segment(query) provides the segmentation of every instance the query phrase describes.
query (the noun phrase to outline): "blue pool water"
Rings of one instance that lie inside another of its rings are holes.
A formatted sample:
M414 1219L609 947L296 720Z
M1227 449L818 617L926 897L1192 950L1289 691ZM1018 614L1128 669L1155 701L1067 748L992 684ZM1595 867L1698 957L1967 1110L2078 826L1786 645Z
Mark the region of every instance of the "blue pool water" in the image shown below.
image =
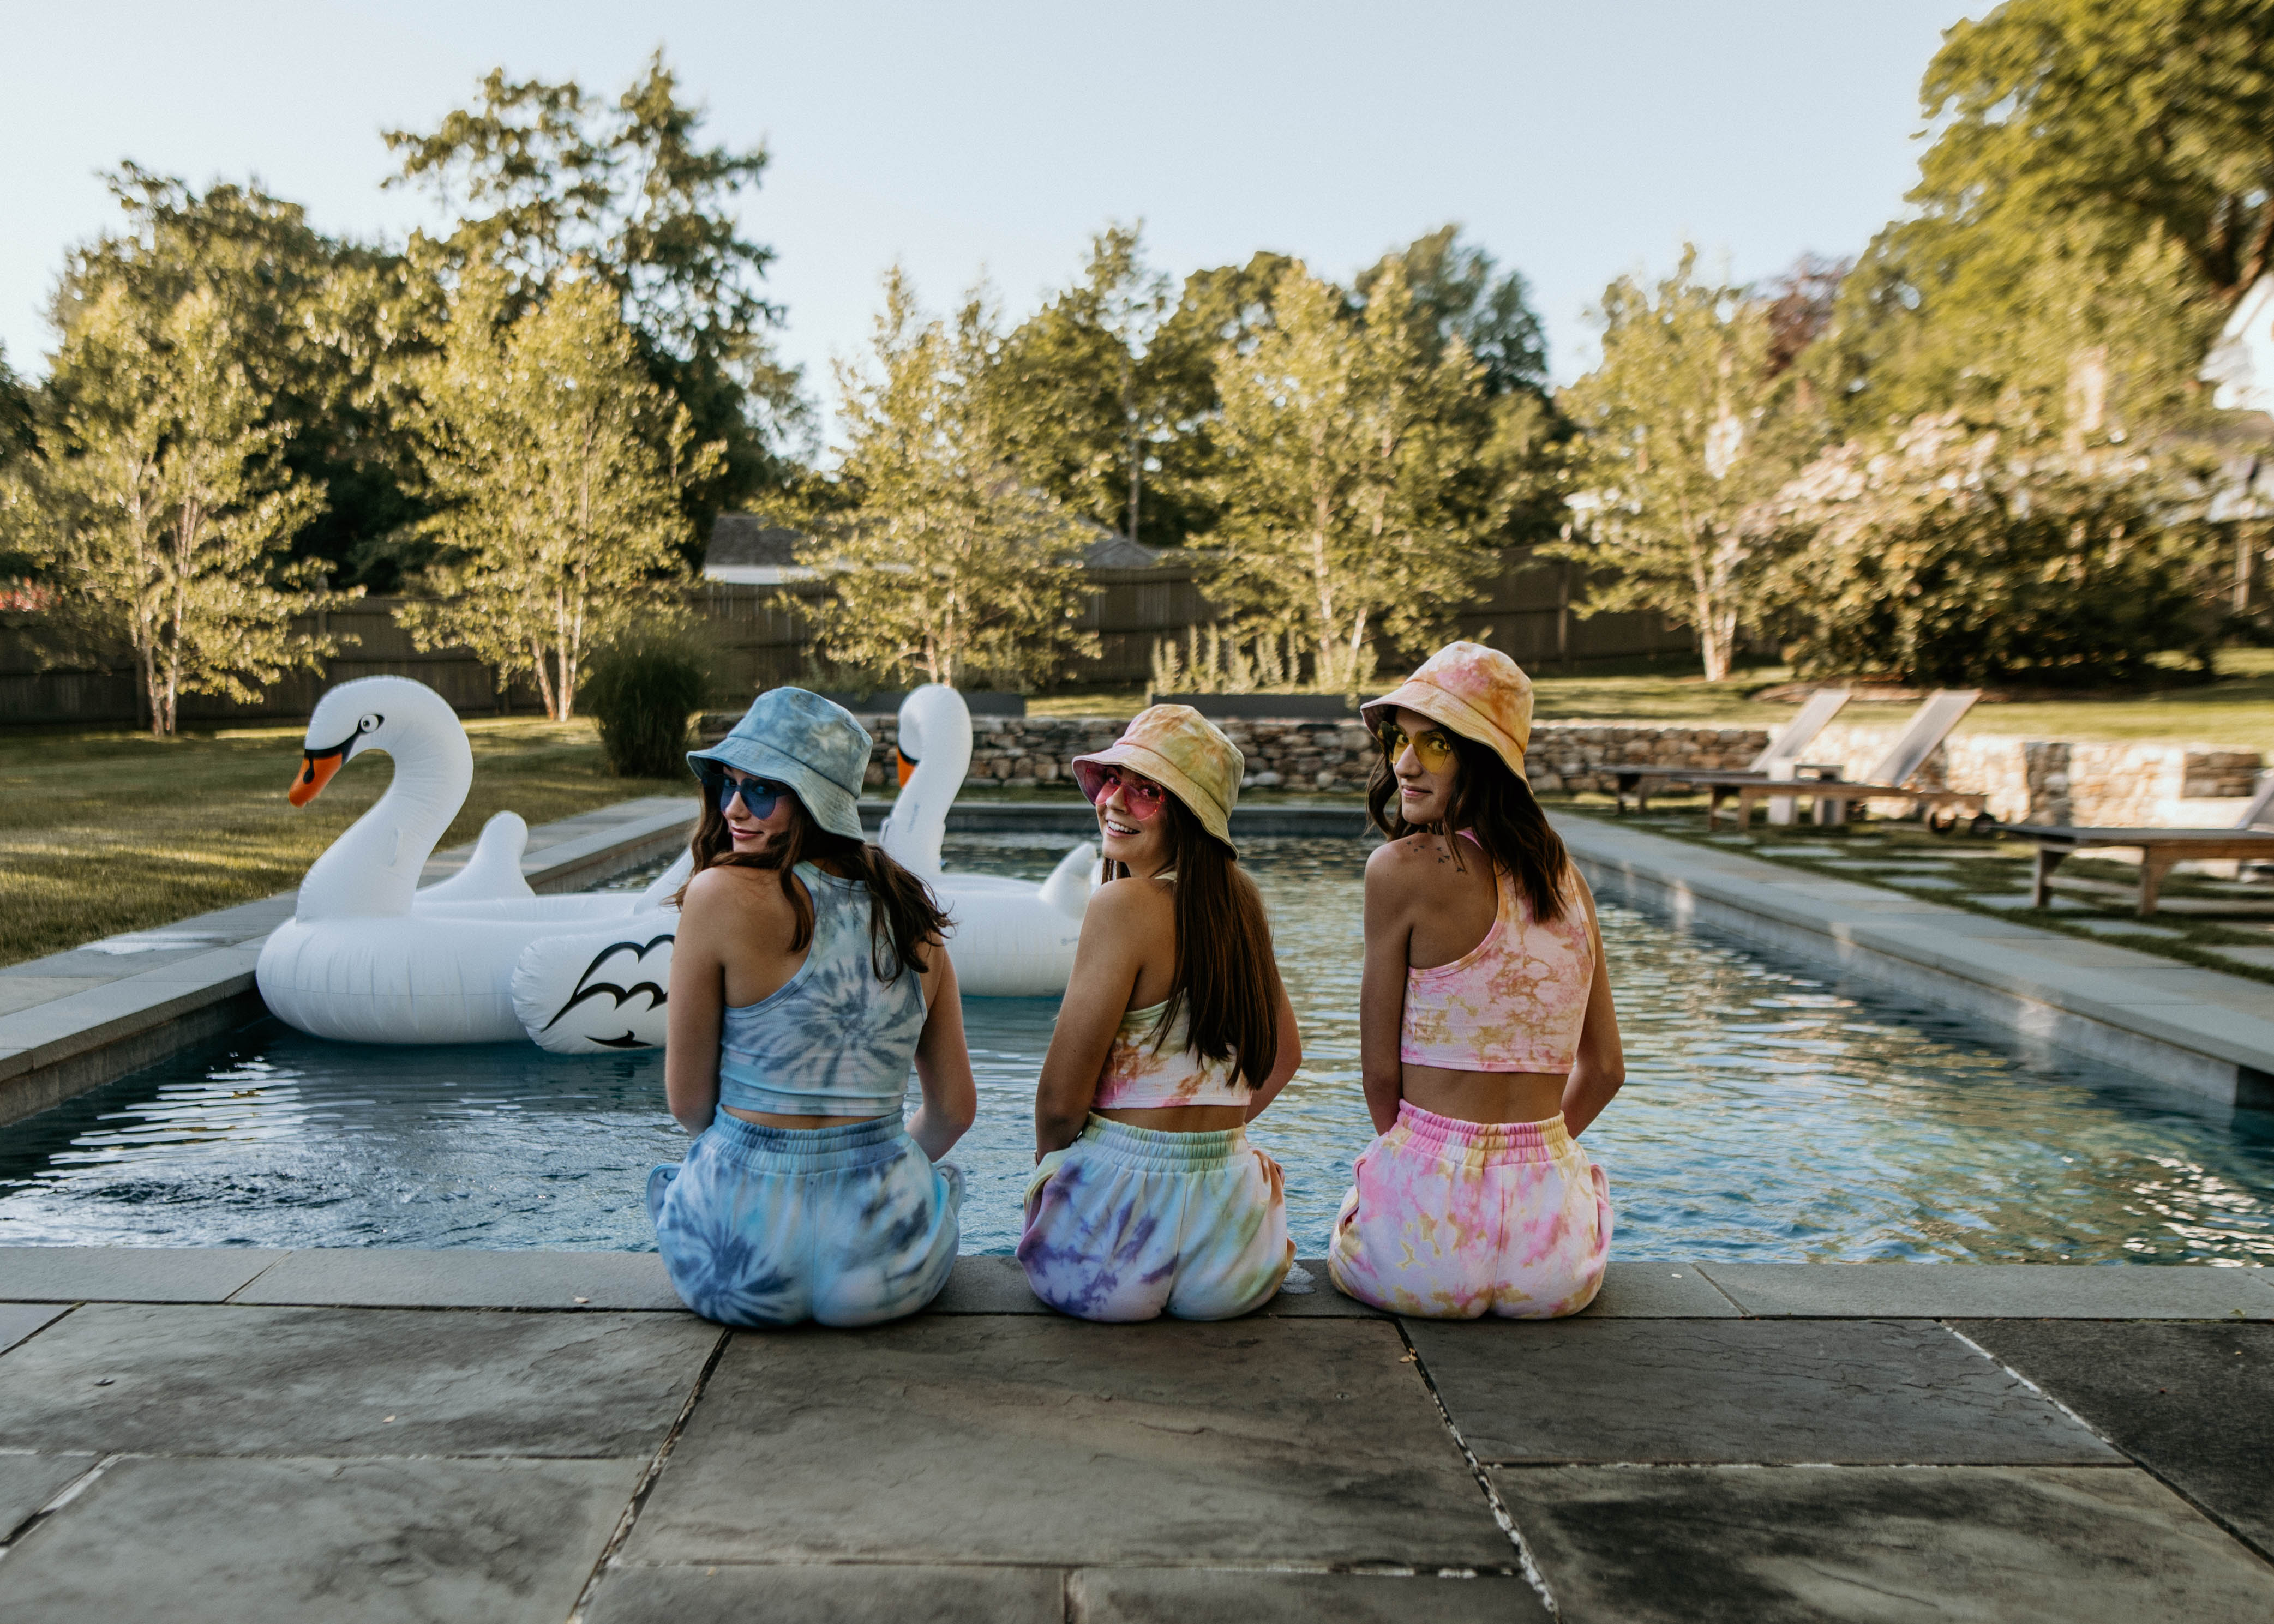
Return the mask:
M1759 1260L1926 1259L2274 1262L2274 1117L2229 1110L2079 1062L2029 1063L2001 1034L1922 1006L1807 977L1792 966L1608 906L1602 917L1630 1066L1628 1086L1585 1141L1609 1172L1619 1225L1615 1256ZM0 1243L650 1248L639 1192L651 1163L676 1160L686 1140L664 1113L660 1054L560 1059L523 1046L389 1049L328 1044L266 1022L230 1041L129 1077L0 1133ZM1368 1128L1357 1086L1360 845L1346 840L1251 842L1304 1036L1305 1070L1252 1132L1286 1169L1291 1224L1302 1253L1318 1253ZM1030 1093L1056 1001L972 1000L966 1011L981 1093L980 1123L954 1154L968 1177L965 1249L1008 1252L1031 1159ZM1040 877L1062 850L998 841L953 846L950 862Z

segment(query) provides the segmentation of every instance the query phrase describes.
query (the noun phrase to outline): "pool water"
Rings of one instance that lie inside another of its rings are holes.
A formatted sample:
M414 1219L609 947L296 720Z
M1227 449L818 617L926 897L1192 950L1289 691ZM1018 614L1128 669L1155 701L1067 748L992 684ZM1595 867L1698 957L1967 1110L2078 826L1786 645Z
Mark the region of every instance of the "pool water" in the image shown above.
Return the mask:
M2030 1061L2001 1033L1607 905L1601 915L1630 1063L1627 1086L1584 1141L1608 1171L1618 1216L1615 1256L1757 1260L1940 1259L2262 1263L2274 1261L2274 1116L2221 1107L2080 1061ZM6 1129L0 1144L0 1243L652 1248L640 1195L651 1165L677 1159L687 1141L664 1112L661 1054L556 1058L526 1046L401 1049L331 1044L266 1021L217 1047L187 1053ZM1248 843L1304 1034L1305 1069L1251 1132L1285 1168L1291 1229L1305 1256L1321 1252L1354 1155L1371 1138L1357 1082L1360 876L1367 849L1355 841L1284 839ZM1009 1252L1032 1156L1031 1091L1056 1000L972 1000L966 1013L981 1101L978 1124L953 1154L968 1177L965 1250ZM950 863L1041 877L1064 848L1005 838L952 844Z

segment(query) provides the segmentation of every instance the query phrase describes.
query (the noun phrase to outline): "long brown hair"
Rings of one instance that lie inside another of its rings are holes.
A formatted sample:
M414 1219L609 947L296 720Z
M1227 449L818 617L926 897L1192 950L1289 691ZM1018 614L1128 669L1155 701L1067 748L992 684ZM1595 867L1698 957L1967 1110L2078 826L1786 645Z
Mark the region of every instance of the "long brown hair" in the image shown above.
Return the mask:
M1260 894L1226 847L1209 834L1178 799L1172 793L1162 798L1171 858L1161 873L1174 876L1175 950L1171 995L1150 1035L1157 1049L1182 1011L1188 1018L1188 1047L1207 1060L1232 1063L1234 1079L1254 1088L1268 1080L1279 1047L1277 978L1269 922ZM1129 875L1127 866L1108 860L1101 876L1106 882Z
M759 853L739 853L732 851L732 839L717 797L706 793L701 816L689 845L694 873L727 866L779 871L779 883L796 917L792 951L804 949L813 938L814 914L809 899L794 881L793 869L802 860L833 866L867 885L870 898L871 964L880 981L896 981L903 967L913 967L921 976L931 968L923 951L927 943L944 933L948 921L927 884L872 843L858 841L820 828L794 793L782 797L792 811L787 830ZM683 906L685 885L672 899L674 906Z
M1457 864L1462 857L1457 831L1469 831L1495 870L1510 874L1529 904L1533 921L1543 923L1559 919L1570 903L1570 855L1526 784L1492 748L1440 726L1439 730L1451 741L1457 766L1444 821L1425 830L1446 838ZM1397 785L1389 748L1384 746L1370 773L1366 799L1370 821L1391 841L1424 831L1426 826L1408 824L1397 810Z

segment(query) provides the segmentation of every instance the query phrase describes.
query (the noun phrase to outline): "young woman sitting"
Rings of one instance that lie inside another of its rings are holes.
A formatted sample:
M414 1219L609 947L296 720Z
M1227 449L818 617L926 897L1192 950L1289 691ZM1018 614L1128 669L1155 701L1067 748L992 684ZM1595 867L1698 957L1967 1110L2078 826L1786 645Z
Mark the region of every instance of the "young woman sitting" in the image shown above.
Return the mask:
M694 1312L730 1326L869 1325L922 1308L944 1285L959 1249L960 1173L938 1162L974 1121L975 1097L953 965L942 943L943 915L925 885L863 838L855 807L871 741L848 711L804 689L778 688L763 695L720 745L689 756L705 795L671 963L665 1079L670 1112L696 1138L681 1165L655 1168L647 1185L647 1206L674 1288ZM901 1109L913 1062L923 1102L904 1125Z
M1277 973L1261 897L1237 864L1227 822L1245 768L1239 749L1190 707L1163 705L1141 712L1111 748L1074 761L1076 780L1098 813L1106 880L1088 903L1069 985L1039 1080L1035 1109L1037 1155L1018 1254L1035 1295L1063 1312L1096 1320L1230 1318L1258 1307L1276 1291L1291 1264L1280 1168L1246 1142L1243 1127L1268 1106L1300 1063L1294 1014Z
M1363 1090L1379 1138L1359 1156L1329 1244L1329 1274L1344 1293L1377 1306L1418 1316L1552 1318L1584 1309L1600 1289L1614 1222L1604 1176L1574 1141L1622 1086L1624 1064L1593 898L1523 778L1532 705L1530 681L1506 655L1465 641L1438 650L1397 691L1364 707L1383 748L1368 788L1369 814L1389 839L1367 864L1360 1028Z

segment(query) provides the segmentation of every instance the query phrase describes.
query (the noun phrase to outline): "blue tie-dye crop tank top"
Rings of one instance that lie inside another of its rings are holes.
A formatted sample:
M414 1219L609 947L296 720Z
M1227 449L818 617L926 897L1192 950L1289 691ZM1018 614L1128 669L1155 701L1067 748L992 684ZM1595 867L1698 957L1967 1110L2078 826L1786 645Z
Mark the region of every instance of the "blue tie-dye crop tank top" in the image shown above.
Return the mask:
M793 871L804 885L814 909L813 936L806 960L786 984L758 1003L724 1011L719 1070L719 1104L737 1110L869 1119L897 1111L902 1103L926 1012L921 977L911 966L888 983L877 977L872 959L870 891L862 882L828 875L810 863L799 863Z

